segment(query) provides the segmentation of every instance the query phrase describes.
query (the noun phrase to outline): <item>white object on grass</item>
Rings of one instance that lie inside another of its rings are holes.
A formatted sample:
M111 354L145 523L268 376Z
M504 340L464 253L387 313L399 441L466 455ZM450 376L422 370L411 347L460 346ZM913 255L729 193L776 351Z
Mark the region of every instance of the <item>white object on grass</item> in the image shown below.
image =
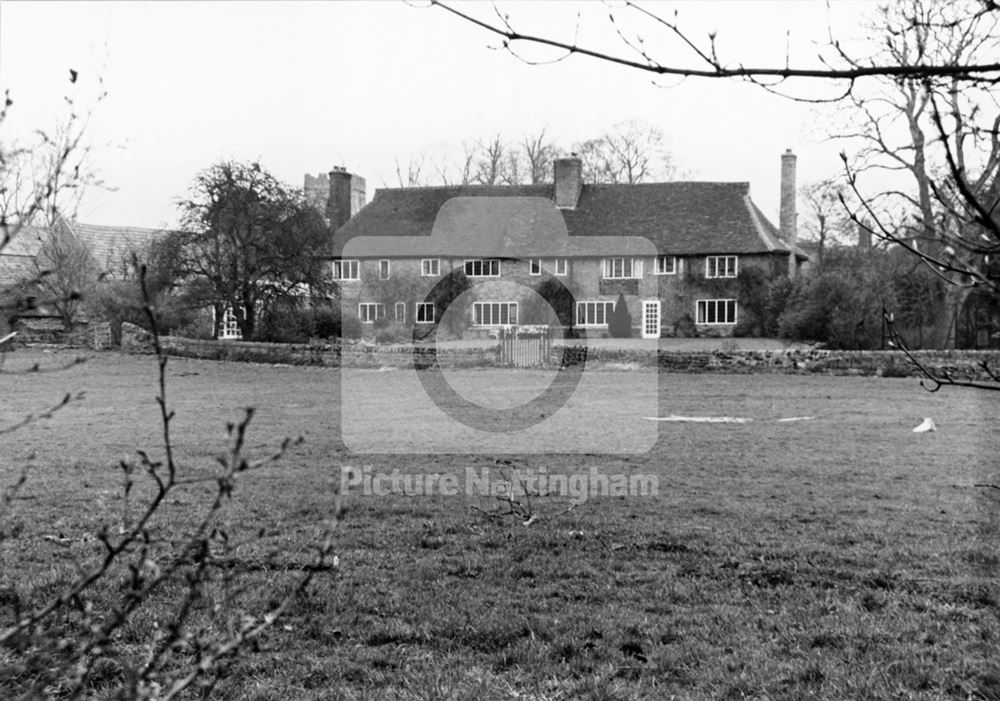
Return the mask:
M682 422L705 423L747 423L754 420L750 418L734 417L706 417L670 415L666 417L644 417L646 420L666 422Z
M777 419L778 422L792 422L810 420L817 418L814 416L800 416L798 417L790 417Z
M937 431L935 423L932 418L928 417L923 420L923 422L912 430L915 433L919 433Z

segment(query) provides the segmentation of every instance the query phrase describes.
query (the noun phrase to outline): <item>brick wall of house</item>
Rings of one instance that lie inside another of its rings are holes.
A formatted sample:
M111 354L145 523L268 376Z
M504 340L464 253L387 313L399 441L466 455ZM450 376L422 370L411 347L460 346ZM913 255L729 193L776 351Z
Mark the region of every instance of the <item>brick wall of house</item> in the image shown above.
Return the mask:
M636 328L640 324L643 300L661 300L661 326L665 335L673 335L681 325L696 321L698 299L737 299L737 322L740 316L737 278L706 279L706 256L678 257L673 274L656 274L654 258L642 257L642 276L636 279L608 280L603 278L603 258L567 258L566 276L555 276L555 260L550 258L542 258L543 275L531 275L529 261L505 259L500 262L500 278L474 277L469 279L475 286L475 301L518 302L519 322L524 323L533 289L549 275L556 277L573 293L577 301L616 301L620 291L625 290L625 298ZM421 276L421 258L390 259L390 280L379 280L379 259L360 260L360 281L341 281L342 300L356 313L358 302L382 302L389 317L394 316L393 301L405 301L407 325L413 324L416 301L423 300L439 278ZM784 274L784 257L757 254L738 256L738 270L760 268L769 277ZM694 325L700 335L732 336L735 324ZM439 277L464 268L465 258L439 258ZM409 293L406 300L387 293L404 289ZM397 284L396 280L406 278L410 285Z

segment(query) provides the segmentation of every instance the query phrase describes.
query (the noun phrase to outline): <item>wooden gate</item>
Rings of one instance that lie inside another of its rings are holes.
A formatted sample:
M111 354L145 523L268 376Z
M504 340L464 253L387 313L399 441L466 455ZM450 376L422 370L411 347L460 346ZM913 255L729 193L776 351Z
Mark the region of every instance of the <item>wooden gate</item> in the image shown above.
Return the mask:
M499 329L498 338L500 342L500 364L505 366L522 367L535 367L548 365L551 346L550 331L547 326L537 327L519 327L513 326Z

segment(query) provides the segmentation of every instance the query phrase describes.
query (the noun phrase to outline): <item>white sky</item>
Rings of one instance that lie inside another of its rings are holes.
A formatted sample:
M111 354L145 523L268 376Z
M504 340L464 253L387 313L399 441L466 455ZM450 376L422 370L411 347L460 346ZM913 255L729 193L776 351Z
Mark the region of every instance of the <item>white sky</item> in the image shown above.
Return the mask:
M643 119L662 128L678 166L696 180L750 181L752 198L777 223L779 156L789 146L799 155L799 184L838 173L840 144L823 141L828 113L731 81L688 80L671 87L656 87L650 75L576 56L551 65L529 66L495 47L497 39L440 9L390 2L155 2L4 2L0 4L0 84L15 100L3 138L55 125L63 109L70 67L81 73L74 93L83 105L93 104L100 75L109 94L93 113L89 140L94 146L92 165L113 191L89 190L78 214L82 222L113 225L177 226L176 200L184 195L196 172L222 159L257 160L284 181L301 187L304 172L319 173L339 164L367 178L370 199L376 187L396 185L395 158L404 163L412 156L498 133L513 139L545 127L564 148L625 119ZM749 63L782 65L788 44L793 63L814 63L816 44L826 38L829 9L820 2L717 2L656 3L651 9L670 17L678 9L681 24L699 39L716 30L722 56ZM625 51L606 16L620 7L590 1L551 4L503 3L517 30L572 38L579 11L581 45L592 41L619 52ZM867 3L834 3L831 18L847 34L858 33L851 24L873 7ZM666 36L647 27L642 37L664 57L677 56ZM493 20L490 4L468 3L459 8ZM556 53L534 49L530 56L551 59Z

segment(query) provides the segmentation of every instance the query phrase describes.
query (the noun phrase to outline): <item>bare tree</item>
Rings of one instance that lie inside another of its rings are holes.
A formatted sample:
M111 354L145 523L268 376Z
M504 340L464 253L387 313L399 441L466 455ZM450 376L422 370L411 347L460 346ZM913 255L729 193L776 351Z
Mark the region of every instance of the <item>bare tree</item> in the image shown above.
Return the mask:
M553 162L560 152L556 144L547 137L545 128L537 132L524 135L519 151L524 163L524 179L531 184L538 184L550 182L553 176Z
M437 154L431 161L437 179L441 185L468 185L476 180L481 146L480 142L463 141L461 145L461 152L457 157L451 149L444 145L439 148Z
M629 120L615 125L599 138L578 143L573 149L583 161L584 181L602 183L636 183L671 179L675 171L671 158L665 147L665 136L660 128L639 120Z
M800 188L800 197L806 206L801 226L804 239L815 241L817 245L817 267L822 267L824 254L829 244L846 242L849 236L848 232L853 225L841 201L846 185L842 180L828 178L807 184Z
M933 344L938 348L954 345L955 319L971 289L982 286L1000 290L999 281L988 274L990 257L1000 254L1000 214L997 189L1000 166L1000 114L995 83L968 83L952 76L940 78L926 77L919 80L882 78L867 91L855 90L848 98L851 122L857 126L837 135L861 146L853 158L844 157L849 184L858 204L848 207L855 221L869 220L877 237L907 249L950 283L944 296L938 300ZM883 61L912 66L943 62L961 65L974 64L980 55L994 55L1000 48L998 15L970 13L967 7L937 0L911 0L883 8L875 28L885 39L881 52ZM865 188L865 177L871 172L887 172L902 175L897 188Z
M421 186L425 184L422 176L426 158L423 156L411 156L408 162L405 174L404 173L398 157L395 159L396 173L399 187L414 187Z
M85 299L89 297L98 282L98 267L88 245L77 237L63 220L58 220L48 227L47 237L40 248L34 263L33 279L41 294L41 300L54 308L59 315L66 330L71 330L77 320Z
M495 185L504 184L507 174L507 146L498 133L488 140L478 144L478 156L475 167L475 182L484 185Z
M86 187L101 183L89 166L90 147L84 139L93 111L107 95L99 79L95 107L82 109L73 91L65 96L68 115L52 129L36 129L30 141L5 141L0 148L0 252L25 226L54 224L60 216L71 217ZM14 102L7 90L0 114L0 127L4 126L8 113ZM70 68L70 83L75 85L79 77L78 72Z
M783 66L748 66L738 58L731 60L725 58L713 32L702 38L694 36L682 27L676 12L672 18L659 14L645 6L626 0L620 12L615 9L608 13L610 28L621 39L623 50L617 53L518 31L511 17L498 11L488 19L477 18L463 6L459 9L450 3L432 0L430 6L438 7L500 38L502 48L518 58L517 46L531 44L550 47L563 52L562 58L578 55L661 76L688 77L719 79L740 79L770 87L795 78L832 80L839 84L842 94L849 92L859 80L875 77L885 77L903 80L930 78L947 78L963 84L995 82L1000 72L1000 63L992 57L957 65L943 57L917 65L893 61L891 57L877 56L854 60L845 53L839 41L832 37L809 66L795 66L790 56ZM969 20L1000 11L1000 4L993 0L963 3L963 14ZM624 28L622 14L644 23L645 33L628 33ZM686 55L689 64L678 62L678 55ZM660 52L673 56L669 60L657 58ZM650 39L654 34L663 36Z

